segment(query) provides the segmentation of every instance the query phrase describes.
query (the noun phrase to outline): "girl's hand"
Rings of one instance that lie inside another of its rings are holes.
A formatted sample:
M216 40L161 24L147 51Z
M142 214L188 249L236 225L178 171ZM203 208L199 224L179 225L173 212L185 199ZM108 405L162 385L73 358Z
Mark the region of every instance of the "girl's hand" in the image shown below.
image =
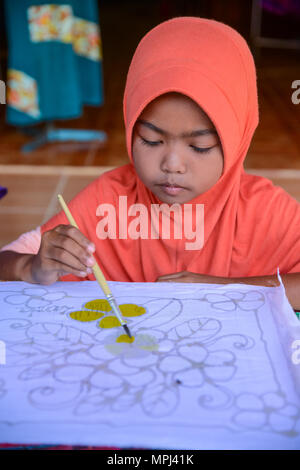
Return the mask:
M157 278L156 282L175 282L198 283L205 283L222 284L226 284L231 280L216 276L212 276L208 275L195 273L186 271L181 271L183 272L168 274L164 275Z
M91 255L95 250L95 246L76 228L70 225L59 225L53 229L44 233L42 236L39 252L31 258L29 267L31 274L31 278L30 282L48 285L57 281L60 277L68 274L72 274L79 277L85 277L92 272L91 267L96 263Z

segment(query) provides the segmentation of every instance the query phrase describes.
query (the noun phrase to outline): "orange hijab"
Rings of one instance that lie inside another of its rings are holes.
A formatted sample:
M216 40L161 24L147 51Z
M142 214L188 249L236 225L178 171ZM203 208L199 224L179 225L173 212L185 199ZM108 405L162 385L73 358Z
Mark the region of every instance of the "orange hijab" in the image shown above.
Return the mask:
M253 134L258 124L258 106L255 65L246 41L232 28L217 21L194 17L178 17L161 23L145 35L135 51L128 73L123 102L127 149L131 163L102 175L74 198L69 206L82 232L95 243L97 250L96 258L108 280L120 281L153 282L161 275L185 270L210 275L231 277L254 276L275 274L278 266L281 272L300 272L300 205L280 187L276 187L267 179L245 173L243 165ZM187 239L150 239L109 239L101 240L97 237L96 228L100 218L96 208L103 203L113 204L118 215L119 196L127 195L127 206L140 203L147 207L150 219L150 205L162 203L143 183L136 174L132 160L132 133L135 122L143 110L154 98L171 91L179 92L193 99L211 119L218 133L223 148L224 168L221 178L211 189L188 202L195 210L196 204L204 204L204 244L202 249L196 251L185 249ZM61 223L68 223L62 212L42 226L42 233ZM74 276L64 276L63 280L80 280Z

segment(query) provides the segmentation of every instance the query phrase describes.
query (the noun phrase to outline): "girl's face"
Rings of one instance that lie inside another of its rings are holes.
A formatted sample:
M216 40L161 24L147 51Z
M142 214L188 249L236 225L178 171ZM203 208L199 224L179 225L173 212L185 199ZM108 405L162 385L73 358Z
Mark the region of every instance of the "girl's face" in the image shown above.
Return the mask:
M184 95L172 92L160 96L151 102L140 115L133 129L132 152L134 164L138 175L145 185L149 189L163 202L170 204L177 203L185 203L207 191L219 180L223 170L223 154L218 135L210 119L194 101Z

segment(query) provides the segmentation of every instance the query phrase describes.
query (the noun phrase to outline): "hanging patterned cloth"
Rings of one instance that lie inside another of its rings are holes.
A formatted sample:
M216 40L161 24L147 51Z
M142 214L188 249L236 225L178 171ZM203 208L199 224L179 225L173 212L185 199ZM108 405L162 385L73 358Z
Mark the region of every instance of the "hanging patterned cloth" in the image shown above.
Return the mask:
M97 0L64 0L52 2L41 0L5 0L5 8L8 50L7 91L7 110L6 119L8 123L21 126L59 119L66 119L80 117L83 105L103 105L102 52Z

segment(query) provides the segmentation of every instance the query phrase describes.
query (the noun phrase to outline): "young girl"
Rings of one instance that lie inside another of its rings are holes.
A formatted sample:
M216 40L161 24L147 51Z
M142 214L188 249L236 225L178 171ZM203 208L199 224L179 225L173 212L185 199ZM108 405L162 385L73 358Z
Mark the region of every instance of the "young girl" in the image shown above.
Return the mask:
M193 17L178 17L164 22L147 33L135 51L128 73L123 102L127 148L131 163L103 174L83 190L68 204L80 230L70 226L63 212L57 214L44 224L3 248L0 254L0 279L21 280L34 283L50 284L58 280L94 280L91 269L93 264L92 253L99 264L107 280L131 282L149 282L160 281L226 283L239 282L260 285L278 285L276 273L279 268L291 305L298 310L300 306L300 204L279 187L274 186L270 180L245 173L243 165L253 134L258 124L258 106L255 68L252 56L245 40L232 28L217 21ZM195 237L203 230L203 244L196 249L186 249L190 238L183 229L179 237L175 229L187 222L183 216L176 219L175 212L168 211L174 204L177 209L186 208L194 226L202 207L203 225L196 224ZM150 237L150 229L158 219L160 208L175 226L169 238L161 235L162 224ZM138 210L141 214L140 227L128 228L137 215Z

